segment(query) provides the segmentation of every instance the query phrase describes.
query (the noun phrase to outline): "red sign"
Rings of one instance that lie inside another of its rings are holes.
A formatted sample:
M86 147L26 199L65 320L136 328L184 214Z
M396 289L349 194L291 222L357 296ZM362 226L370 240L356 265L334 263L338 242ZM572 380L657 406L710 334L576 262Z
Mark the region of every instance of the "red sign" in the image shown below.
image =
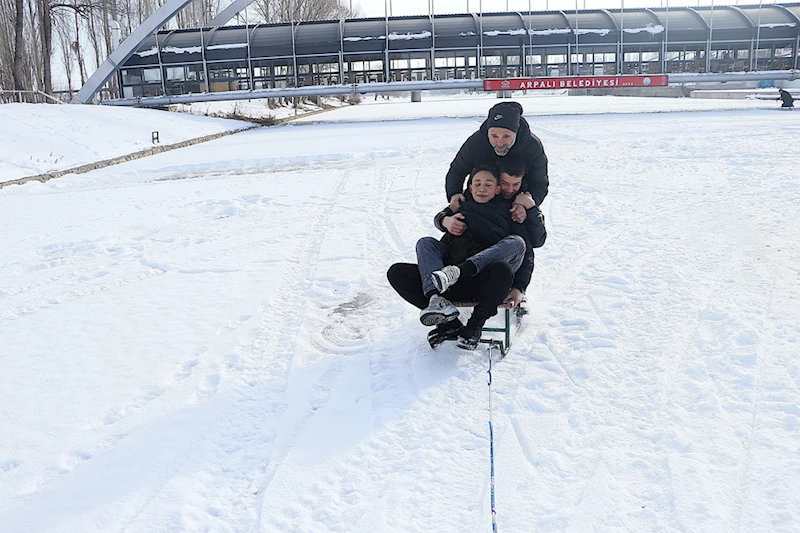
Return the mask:
M620 76L596 76L574 77L532 78L490 79L484 80L484 91L511 90L571 89L578 88L582 89L597 88L642 87L664 86L668 85L668 75L641 76L637 75L624 75Z

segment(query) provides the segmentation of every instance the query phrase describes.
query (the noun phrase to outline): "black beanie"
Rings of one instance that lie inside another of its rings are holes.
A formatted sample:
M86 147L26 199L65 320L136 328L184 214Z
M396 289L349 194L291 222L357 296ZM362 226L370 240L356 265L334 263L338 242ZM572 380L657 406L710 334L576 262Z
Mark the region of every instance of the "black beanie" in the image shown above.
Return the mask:
M507 129L517 133L520 125L520 118L523 112L522 106L516 102L502 102L492 107L489 111L487 122L487 128L498 127Z

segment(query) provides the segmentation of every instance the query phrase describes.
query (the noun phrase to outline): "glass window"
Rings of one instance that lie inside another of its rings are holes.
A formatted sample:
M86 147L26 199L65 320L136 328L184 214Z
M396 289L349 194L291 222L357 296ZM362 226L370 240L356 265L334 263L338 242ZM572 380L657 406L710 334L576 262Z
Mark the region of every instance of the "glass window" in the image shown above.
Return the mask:
M791 47L786 47L788 48L776 48L775 51L775 57L791 57L792 55L792 51L793 51Z
M685 51L685 60L692 61L690 60L695 60L696 56L696 52L694 51Z
M410 65L412 69L423 69L427 68L427 63L425 59L411 59L410 61Z
M736 51L736 55L737 59L748 59L749 57L749 49L741 49Z
M642 52L642 61L658 61L659 59L659 53L657 52Z
M566 63L566 54L552 54L547 56L547 60L548 64L561 64Z
M520 56L518 55L509 55L511 56L507 56L507 65L519 65L520 63Z
M123 84L127 85L142 84L142 69L127 69L122 71L123 80Z
M181 81L185 79L185 67L167 67L166 70L167 76L167 80L172 81Z
M146 83L159 82L161 81L161 70L158 68L151 68L149 69L144 69L142 70L144 82Z
M624 61L627 62L639 62L640 60L640 53L638 52L626 52L624 55Z
M768 58L771 56L771 52L773 52L769 49L758 49L757 52L756 57L759 58Z
M668 51L666 54L666 60L669 61L675 61L680 60L682 52L676 51Z

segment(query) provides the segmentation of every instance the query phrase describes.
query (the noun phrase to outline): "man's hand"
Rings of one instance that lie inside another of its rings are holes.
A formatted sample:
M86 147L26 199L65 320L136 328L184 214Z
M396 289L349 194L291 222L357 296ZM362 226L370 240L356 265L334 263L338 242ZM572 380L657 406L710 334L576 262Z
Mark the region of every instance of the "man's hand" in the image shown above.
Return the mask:
M527 217L527 210L520 204L512 204L512 206L509 210L511 214L511 217L514 222L521 223L525 221Z
M510 211L513 222L521 223L525 221L527 217L527 210L535 206L535 202L529 192L524 192L517 195L513 201Z
M518 307L522 301L523 295L521 291L516 288L512 288L507 297L504 301L504 303L511 304L513 308Z
M524 192L517 195L512 203L522 205L525 209L529 209L533 208L536 204L529 192Z
M445 217L442 221L442 225L446 228L449 233L455 236L461 236L468 227L464 221L464 215L461 213L457 213L452 216Z
M458 193L451 197L449 206L452 212L456 212L460 209L460 205L466 198L464 194Z

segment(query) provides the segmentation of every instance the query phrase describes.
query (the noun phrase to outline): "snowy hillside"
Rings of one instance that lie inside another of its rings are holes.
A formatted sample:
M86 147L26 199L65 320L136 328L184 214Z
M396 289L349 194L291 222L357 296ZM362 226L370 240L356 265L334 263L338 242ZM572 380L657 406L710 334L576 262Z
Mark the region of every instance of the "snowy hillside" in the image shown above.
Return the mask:
M332 110L297 124L254 130L90 173L0 190L0 532L465 532L490 531L487 355L446 346L430 351L417 312L393 293L384 276L392 262L413 260L416 239L437 234L431 218L444 204L444 175L454 154L495 99L461 100L462 115L449 116L453 100L432 104L386 103ZM651 100L604 98L519 98L550 159L551 192L543 205L550 237L538 253L523 326L508 357L493 367L493 409L498 529L502 532L799 532L800 523L800 225L797 155L785 147L800 145L800 112L779 112L774 104L752 109L652 113ZM36 149L15 124L5 138L11 154ZM122 152L138 140L117 130L102 140ZM157 128L167 131L176 115L151 112ZM85 127L75 116L70 126L54 126L64 137ZM228 127L201 117L187 117L201 128ZM620 108L621 114L573 114L577 105L590 113ZM353 124L360 109L372 121ZM24 165L3 155L6 168Z
M0 108L0 183L57 170L65 170L77 166L132 153L153 147L153 132L157 132L160 144L165 145L250 126L248 122L202 117L144 109L103 107L99 106L4 104Z

